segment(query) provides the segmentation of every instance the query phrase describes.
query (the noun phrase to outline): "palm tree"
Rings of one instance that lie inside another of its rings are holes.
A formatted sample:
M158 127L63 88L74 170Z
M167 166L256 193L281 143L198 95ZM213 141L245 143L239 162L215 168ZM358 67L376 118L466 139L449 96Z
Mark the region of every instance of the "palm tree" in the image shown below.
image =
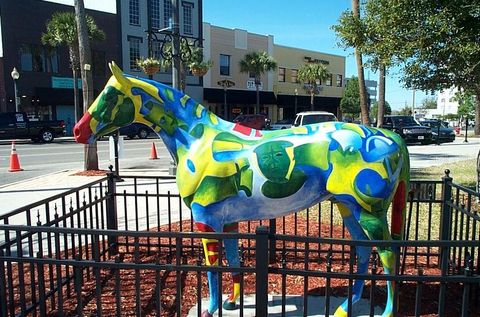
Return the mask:
M277 62L269 55L265 52L250 52L245 55L243 60L239 61L240 72L248 74L253 77L255 81L256 91L256 103L255 114L258 114L260 112L260 108L259 87L261 83L261 75L266 72L273 71L277 69Z
M299 69L297 77L299 81L299 83L303 83L303 87L310 96L310 100L311 110L314 110L314 96L319 93L320 89L321 82L329 78L330 74L327 69L325 65L320 63L307 63L300 69Z
M80 62L79 57L79 50L77 26L76 20L74 12L55 12L50 20L46 23L46 32L42 34L42 43L48 45L55 47L64 45L68 46L70 63L74 82L74 99L75 121L76 123L83 113L80 108L78 102L78 90L77 81ZM92 17L86 15L86 22L89 40L103 40L105 37L105 33L100 29L98 27Z

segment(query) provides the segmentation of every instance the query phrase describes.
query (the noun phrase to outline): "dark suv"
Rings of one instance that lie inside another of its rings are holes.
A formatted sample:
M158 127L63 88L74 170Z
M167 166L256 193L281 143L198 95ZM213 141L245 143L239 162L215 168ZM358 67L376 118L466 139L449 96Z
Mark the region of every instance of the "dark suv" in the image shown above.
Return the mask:
M243 114L238 116L232 121L235 123L255 129L261 130L262 129L269 129L270 125L270 119L268 119L265 115L261 114Z
M400 115L391 115L389 116L385 116L382 127L383 128L389 129L397 133L408 143L414 143L419 142L422 144L430 144L432 141L432 132L430 127L420 125L412 116Z

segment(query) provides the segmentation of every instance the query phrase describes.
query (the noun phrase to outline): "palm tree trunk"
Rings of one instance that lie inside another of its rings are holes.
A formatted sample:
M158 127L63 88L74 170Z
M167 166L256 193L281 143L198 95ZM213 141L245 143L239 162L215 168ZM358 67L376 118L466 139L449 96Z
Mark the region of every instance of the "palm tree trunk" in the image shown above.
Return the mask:
M260 97L259 92L260 80L261 79L256 76L255 78L256 94L256 105L255 109L254 114L259 114L260 112Z
M86 112L89 106L93 101L93 80L91 71L87 66L91 66L91 52L86 21L85 15L84 0L74 0L75 12L78 34L79 51L80 59L82 82L83 104L83 111ZM84 170L98 170L98 164L97 145L96 142L93 144L84 145Z
M363 64L362 55L358 48L355 48L355 54L357 65L358 79L359 85L360 103L362 123L368 125L370 124L369 113L365 83L364 69ZM352 0L352 11L355 17L360 17L360 13L359 0Z
M312 90L311 92L310 95L310 110L313 111L314 111L314 98L315 94Z
M383 120L385 113L385 87L386 81L385 83L386 68L384 64L380 64L379 71L379 96L377 106L377 127L381 127L382 124L383 126Z
M477 86L477 88L475 92L476 94L475 114L475 118L474 133L476 135L480 135L480 86Z

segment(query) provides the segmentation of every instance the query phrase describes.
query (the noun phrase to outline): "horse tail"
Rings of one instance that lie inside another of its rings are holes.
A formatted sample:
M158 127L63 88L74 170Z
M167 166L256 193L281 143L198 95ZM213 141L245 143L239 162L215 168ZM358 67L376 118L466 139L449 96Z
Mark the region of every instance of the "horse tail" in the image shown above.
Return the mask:
M391 235L394 240L404 240L404 230L406 217L407 205L408 198L410 187L409 181L410 175L410 168L408 151L405 156L406 160L403 165L400 175L400 179L395 192L392 204L391 227Z

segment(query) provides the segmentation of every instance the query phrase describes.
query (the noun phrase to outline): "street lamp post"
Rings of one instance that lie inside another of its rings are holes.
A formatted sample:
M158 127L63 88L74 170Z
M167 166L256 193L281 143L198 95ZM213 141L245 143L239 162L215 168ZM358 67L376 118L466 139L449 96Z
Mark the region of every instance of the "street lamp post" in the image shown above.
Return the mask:
M235 84L234 82L227 79L223 79L225 80L218 81L217 84L222 87L223 87L224 91L224 119L227 120L228 120L228 115L227 96L227 89L231 87L235 86Z
M16 68L14 67L11 73L11 76L13 80L14 86L15 107L15 111L18 112L19 112L19 101L17 87L17 80L19 79L20 75Z

